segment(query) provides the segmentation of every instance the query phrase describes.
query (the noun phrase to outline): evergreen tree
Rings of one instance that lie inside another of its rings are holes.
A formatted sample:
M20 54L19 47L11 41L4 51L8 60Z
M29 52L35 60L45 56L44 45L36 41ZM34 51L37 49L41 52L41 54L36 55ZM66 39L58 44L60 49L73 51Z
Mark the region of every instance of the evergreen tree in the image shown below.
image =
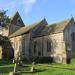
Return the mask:
M0 26L7 28L10 24L10 20L8 16L7 17L6 12L8 11L0 10Z

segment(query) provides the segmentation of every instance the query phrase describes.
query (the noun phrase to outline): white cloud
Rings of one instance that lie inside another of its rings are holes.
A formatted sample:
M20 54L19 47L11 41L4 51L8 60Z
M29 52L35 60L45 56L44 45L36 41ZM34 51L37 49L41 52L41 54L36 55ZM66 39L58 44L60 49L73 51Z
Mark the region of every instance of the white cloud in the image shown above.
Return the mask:
M23 0L23 2L25 6L25 13L31 12L30 11L36 2L36 0Z
M38 0L11 0L13 1L9 0L11 1L4 3L6 4L1 4L0 2L0 8L4 9L8 9L9 11L13 11L20 8L26 13L24 14L28 14L29 13L36 2Z

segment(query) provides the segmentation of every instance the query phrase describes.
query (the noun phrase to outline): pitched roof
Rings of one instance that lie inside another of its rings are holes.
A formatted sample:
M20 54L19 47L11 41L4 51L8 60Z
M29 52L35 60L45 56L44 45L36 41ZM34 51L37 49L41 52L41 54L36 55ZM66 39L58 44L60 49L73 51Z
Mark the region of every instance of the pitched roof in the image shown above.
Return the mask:
M13 33L22 27L26 27L25 26L24 24L18 11L17 12L16 11L12 17L10 17L11 23L9 26L9 35Z
M18 11L17 11L10 17L11 23L15 23L13 22L18 23L15 21L19 20L20 21L20 25L18 25L22 27L25 26L20 15Z
M41 33L38 33L40 34L36 36L39 36L45 35L49 34L58 33L63 31L68 24L69 26L69 22L74 19L72 18L70 19L64 20L60 22L49 25L48 25L43 29Z
M15 37L20 35L31 31L32 30L42 22L46 20L44 19L41 20L36 22L28 26L23 27L18 30L12 34L8 36L10 37L9 38Z

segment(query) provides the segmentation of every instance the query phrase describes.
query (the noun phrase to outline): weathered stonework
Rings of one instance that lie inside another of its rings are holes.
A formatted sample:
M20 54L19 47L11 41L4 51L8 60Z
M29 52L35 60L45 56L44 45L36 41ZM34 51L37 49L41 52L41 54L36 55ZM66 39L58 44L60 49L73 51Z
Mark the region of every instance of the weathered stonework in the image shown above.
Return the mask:
M12 38L12 39L14 38L15 41L13 41L14 44L13 45L18 42L20 44L18 45L17 43L18 52L22 53L21 56L21 57L25 57L29 59L30 58L37 56L46 57L52 57L54 62L59 63L65 63L63 64L67 63L67 59L70 58L72 58L75 54L73 48L74 43L73 43L71 38L72 38L71 36L72 32L75 32L75 24L73 19L69 20L71 21L66 21L66 23L62 24L64 23L58 23L65 26L62 26L62 29L59 24L59 26L54 25L56 26L56 27L56 30L54 27L50 27L50 28L47 33L47 30L45 30L45 26L43 23L45 22L41 21L42 22L37 25L39 26L37 26L32 30L30 30L30 31L26 33L26 30L23 35L18 36ZM15 55L17 55L16 53L17 51L14 46L14 49L15 57L18 57ZM67 48L67 44L69 44L70 47ZM59 29L57 29L57 28L61 28ZM47 34L44 34L45 32ZM17 33L20 31L16 32ZM69 49L71 50L66 50ZM42 30L43 28L44 30ZM42 33L43 31L44 33ZM20 49L19 47L20 45Z
M52 51L51 57L52 56L53 57L55 62L60 63L66 63L66 52L65 43L63 39L63 33L56 33L58 34L53 34L49 36L52 42L52 48L53 46Z

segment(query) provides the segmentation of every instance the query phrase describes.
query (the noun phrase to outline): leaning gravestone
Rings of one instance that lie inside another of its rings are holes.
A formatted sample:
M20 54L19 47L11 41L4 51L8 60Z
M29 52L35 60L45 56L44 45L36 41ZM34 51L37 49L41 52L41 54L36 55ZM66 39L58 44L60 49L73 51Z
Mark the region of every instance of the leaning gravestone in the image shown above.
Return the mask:
M9 73L9 75L21 75L21 73L19 72L17 72L18 64L16 62L14 66L14 71Z
M21 75L21 72L18 72L18 68L19 64L18 63L20 62L19 58L20 56L18 54L18 56L14 63L15 63L13 72L10 72L9 75Z
M36 72L35 66L35 62L32 62L31 72Z
M21 75L21 73L19 72L10 72L9 75Z

